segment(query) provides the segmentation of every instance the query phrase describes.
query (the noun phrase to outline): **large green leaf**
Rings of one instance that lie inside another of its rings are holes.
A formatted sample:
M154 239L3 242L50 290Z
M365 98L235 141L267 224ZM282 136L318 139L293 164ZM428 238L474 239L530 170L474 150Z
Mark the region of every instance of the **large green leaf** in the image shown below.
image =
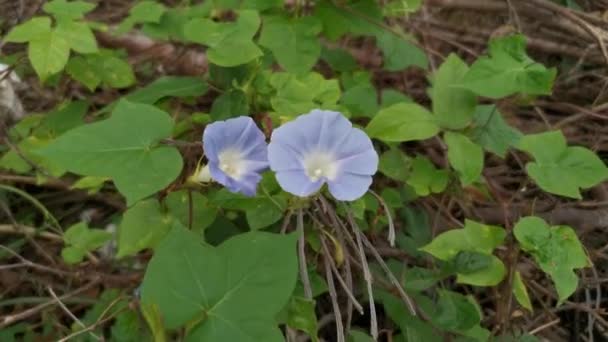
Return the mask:
M169 115L153 106L122 101L117 106L109 119L76 128L64 134L37 152L42 156L73 172L84 175L112 178L118 189L127 199L128 204L130 205L162 189L171 183L181 172L183 162L181 156L175 147L158 144L160 140L171 136L173 122Z
M207 55L210 61L215 64L228 67L247 63L263 54L260 49L252 40L260 25L260 19L257 11L249 10L244 10L239 12L239 17L235 22L227 23L218 23L209 19L192 19L184 28L185 36L187 40L209 46L207 51Z
M439 127L433 115L424 108L419 105L412 103L398 103L387 108L380 110L367 126L366 130L370 137L376 138L388 142L399 142L428 139L436 135L439 131Z
M138 203L134 206L126 211L120 224L118 232L118 247L117 258L133 255L142 250L156 246L164 237L170 229L173 223L173 217L164 212L156 199L149 199Z
M526 169L530 177L544 190L555 194L578 199L582 198L578 188L586 189L594 186L608 179L608 169L602 160L592 151L583 147L568 147L561 131L555 131L525 136L520 140L519 148L533 155L536 160L527 164Z
M501 113L495 105L478 105L475 111L473 118L474 126L471 134L472 140L483 147L488 151L492 152L504 158L507 152L510 147L516 147L522 136L520 131L510 126L505 122Z
M331 40L336 40L347 33L351 33L355 35L363 35L372 36L381 33L382 29L374 23L382 23L382 11L377 1L373 0L354 0L347 3L342 3L339 5L332 1L321 1L316 4L315 9L315 16L319 18L323 24L323 32L325 36ZM348 9L341 8L347 6Z
M275 317L287 303L295 287L298 267L295 245L297 237L257 232L241 234L226 241L217 248L202 244L199 237L177 225L159 246L148 267L142 286L142 302L146 305L157 305L167 328L171 330L188 324L189 334L186 341L231 341L254 342L261 341L276 342L283 341L283 337L275 322Z
M481 96L492 98L502 98L517 93L532 95L543 95L550 94L556 74L556 69L548 69L541 64L533 61L525 52L526 38L522 35L515 35L501 38L490 41L489 56L480 57L470 68L461 84L466 88Z
M470 124L476 105L476 99L475 94L468 90L457 86L462 80L469 68L456 54L450 54L433 76L432 83L432 88L430 92L433 108L433 113L437 118L440 125L445 128L452 129L462 129Z
M202 96L208 90L208 86L202 79L194 77L163 76L157 79L143 88L137 90L126 96L126 99L132 102L136 102L149 104L153 104L165 97L187 97Z
M556 287L559 298L559 302L563 302L567 298L576 290L578 283L578 278L573 269L581 268L589 266L589 262L586 254L575 232L571 227L565 226L556 226L550 227L542 218L532 216L520 219L514 227L514 234L522 249L532 255L537 263L543 271L551 276Z
M274 16L265 19L259 43L271 50L278 62L286 71L296 73L303 73L308 71L316 64L321 52L321 47L318 36L321 30L321 24L317 18L312 16L307 16L290 20L290 19L280 16Z
M484 156L482 148L473 142L466 136L462 134L453 132L446 132L444 135L444 140L448 147L448 159L453 168L458 172L461 182L465 186L479 180L484 164Z
M412 160L407 156L399 149L392 149L385 152L380 156L379 163L379 171L391 178L395 180L402 181L406 181L409 177Z
M442 328L451 331L463 332L472 328L481 321L481 315L477 307L470 298L455 292L443 290L439 290L439 298L436 311L431 319L433 323Z

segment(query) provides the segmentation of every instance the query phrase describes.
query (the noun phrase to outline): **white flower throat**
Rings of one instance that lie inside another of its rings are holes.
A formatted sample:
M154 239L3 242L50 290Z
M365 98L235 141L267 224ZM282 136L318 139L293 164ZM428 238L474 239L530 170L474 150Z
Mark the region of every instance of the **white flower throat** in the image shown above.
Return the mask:
M317 151L309 153L303 160L303 165L307 176L314 182L318 181L320 179L324 178L328 180L333 180L336 176L338 171L338 167L334 157L329 153Z
M239 180L246 170L246 166L247 162L245 161L241 152L235 149L229 148L219 153L218 157L219 163L219 168L230 177L236 180Z

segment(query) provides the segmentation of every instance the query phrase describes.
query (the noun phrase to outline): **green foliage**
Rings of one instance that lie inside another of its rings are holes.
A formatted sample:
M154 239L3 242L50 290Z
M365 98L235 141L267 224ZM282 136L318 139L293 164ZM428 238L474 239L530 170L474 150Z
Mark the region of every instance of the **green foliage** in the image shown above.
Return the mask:
M587 189L600 183L608 178L608 169L601 159L589 149L582 147L568 147L561 131L548 132L524 136L519 143L519 148L530 153L536 160L527 164L526 169L530 177L545 191L559 195L578 199L582 199L579 188Z
M413 177L408 175L412 162L403 152L397 149L392 149L380 155L379 164L379 171L391 178L395 180L401 181L405 181Z
M135 84L135 76L131 66L124 60L110 53L104 52L105 53L81 56L75 56L70 59L66 67L66 71L70 76L84 85L92 92L102 84L112 88L126 88Z
M276 95L270 99L272 107L279 115L291 118L301 114L306 113L315 108L332 109L340 98L340 88L337 80L326 80L322 75L312 72L301 75L296 75L288 73L276 73L271 76L270 83L276 90Z
M503 116L497 108L493 105L479 105L475 110L473 117L474 128L471 133L471 137L473 141L481 146L486 150L494 153L504 158L509 148L518 146L519 141L522 137L522 133L510 126L504 121Z
M499 283L504 277L506 271L503 263L496 256L492 255L493 250L504 242L506 234L504 230L499 227L482 224L466 219L464 229L453 229L445 232L434 238L432 242L420 249L441 260L456 263L457 281L463 283L479 286L493 286ZM488 257L483 260L483 255ZM464 254L462 252L472 252Z
M184 31L186 39L190 41L208 46L207 56L212 63L226 67L235 66L246 63L262 55L262 51L252 40L260 25L260 17L256 11L244 10L239 13L237 21L230 23L217 23L209 19L193 19L185 26Z
M174 228L157 249L145 275L142 291L142 300L145 305L157 305L168 330L184 326L189 327L187 341L213 341L226 339L234 341L283 341L283 336L274 323L274 317L287 303L295 286L297 271L297 263L295 249L296 235L283 236L258 232L242 234L228 240L218 247L211 247L200 242L197 236L178 226Z
M462 184L466 186L478 181L482 172L484 163L484 156L482 148L473 142L466 136L460 133L446 132L444 135L444 140L448 148L448 159L451 165L458 173Z
M413 187L417 195L426 196L432 193L439 193L445 190L449 180L448 171L435 168L433 164L428 158L421 156L417 156L411 163L412 170L407 180L407 184Z
M69 264L75 264L81 262L87 253L96 249L102 246L112 238L111 233L101 230L93 229L89 229L85 222L74 225L67 229L63 237L66 246L61 253L65 262Z
M136 4L130 9L129 16L123 21L121 23L117 29L117 34L123 34L129 31L135 24L144 23L159 23L162 17L166 10L165 6L155 1L143 1Z
M387 108L380 110L367 126L366 131L372 137L377 138L386 142L398 142L427 139L436 135L439 131L439 127L433 115L423 107L413 103L398 103Z
M56 109L30 114L7 130L7 143L0 146L2 178L20 185L14 189L45 214L64 209L64 198L47 197L46 189L71 191L65 203L79 201L104 215L91 221L118 225L116 262L121 271L137 267L152 255L143 280L141 300L118 290L107 290L79 319L98 336L115 341L284 341L283 331L299 330L315 341L332 338L317 318L329 310L320 237L329 241L337 267L344 277L348 259L355 280L351 292L362 305L368 300L351 236L340 236L334 227L332 209L346 224L348 214L382 254L396 280L388 277L369 253L373 292L382 329L395 330L394 341L530 341L526 334L491 336L474 297L491 291L511 297L531 313L538 301L526 287L528 273L520 273L521 260L529 255L554 282L561 304L579 286L576 271L590 263L574 231L578 227L550 226L538 217L523 217L512 230L467 220L470 205L507 203L499 195L514 188L494 188L494 167L521 160L513 147L527 153L526 172L542 191L581 200L582 192L608 179L606 163L591 149L569 146L560 131L525 135L509 123L518 113L517 105L530 105L536 96L550 95L557 73L528 56L523 34L490 39L487 54L468 63L453 53L443 60L435 51L433 71L429 70L429 59L416 38L397 23L423 6L421 0L353 0L286 3L280 0L134 1L123 22L95 23L86 15L97 7L94 1L51 0L42 5L43 13L12 28L2 42L26 44L28 49L2 59L27 80L36 74L44 89L26 93L64 95ZM201 134L209 123L249 115L269 138L280 125L314 109L338 110L370 136L379 155L379 165L369 193L347 205L320 203L317 197L302 199L282 191L272 171L263 173L256 197L234 194L214 182L197 182L198 172L208 161L201 148ZM113 238L112 234L80 223L65 229L62 256L66 264L78 264ZM277 234L282 230L292 231L298 210L303 209L307 262L303 267L312 284L313 300L306 299L303 283L298 281L297 234ZM52 331L60 321L52 311L45 312L39 326L15 325L0 332L0 340L35 340L39 330ZM146 52L98 47L97 39L110 34L120 41L131 30L159 43ZM175 49L174 62L194 63L202 73L186 77L174 75L172 66L146 57L170 45ZM0 194L20 224L46 229L48 225L13 200L13 187L2 185L11 195ZM355 317L345 339L354 342L374 340L360 326L369 319L366 305L363 320ZM399 284L414 301L419 316L413 316L396 294ZM426 74L412 82L397 82L407 67ZM76 322L70 328L79 341L95 340ZM441 217L453 214L450 221L465 220L462 229L447 229ZM390 221L394 225L396 246L383 245ZM345 278L333 280L342 305ZM41 187L40 203L24 191ZM19 249L27 240L22 236L6 245ZM75 222L69 210L56 225ZM50 102L45 99L31 108L46 109ZM484 173L485 151L492 171ZM429 91L408 95L412 87ZM99 204L117 209L97 211ZM555 1L572 7L571 0ZM26 53L29 63L19 63ZM40 334L44 340L57 338Z
M468 90L458 87L470 68L456 55L452 53L439 68L433 77L430 94L433 101L433 112L441 126L448 129L462 129L470 124L476 106L476 99L474 94Z
M507 37L501 38L490 41L489 56L480 57L470 68L462 81L462 86L481 96L492 98L500 98L519 93L529 95L545 95L550 94L556 74L556 69L548 69L540 63L535 63L525 52L526 40L523 35L514 35Z
M266 47L271 50L278 62L286 71L294 73L304 73L308 71L316 64L321 52L321 46L317 36L321 30L321 23L317 18L308 16L294 19L290 19L280 16L268 17L264 20L264 24L260 39L260 45Z
M163 211L157 201L153 199L149 199L138 203L125 212L119 228L117 258L133 255L142 250L155 247L164 237L171 228L175 219Z
M556 287L560 303L567 299L577 289L578 279L574 269L589 267L589 262L587 256L575 232L571 227L565 226L556 226L550 227L542 218L532 216L520 219L515 226L514 230L514 234L520 244L522 250L531 254L534 258L536 262L543 271L551 276Z
M30 20L13 28L5 38L6 42L28 43L28 56L35 71L43 82L53 75L63 70L67 63L70 55L70 50L80 53L94 53L98 52L97 42L88 23L80 21L84 14L92 10L96 5L82 1L67 2L66 0L54 0L43 5L44 10L56 19L55 26L51 27L51 17L37 17Z
M164 112L152 106L121 101L116 107L109 119L76 128L65 133L37 152L42 156L49 159L68 170L83 175L108 177L113 180L118 189L127 199L128 204L132 204L160 190L172 182L180 173L182 166L182 157L174 147L159 144L160 140L170 137L173 124L171 118ZM134 135L133 127L139 127Z

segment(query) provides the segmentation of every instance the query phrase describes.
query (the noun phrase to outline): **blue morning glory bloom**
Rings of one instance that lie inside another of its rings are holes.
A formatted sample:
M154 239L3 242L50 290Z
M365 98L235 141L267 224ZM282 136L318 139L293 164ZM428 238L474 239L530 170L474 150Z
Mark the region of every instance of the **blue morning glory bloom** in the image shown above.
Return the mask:
M294 120L283 125L273 132L268 149L268 155L271 169L276 172L276 177L280 185L285 191L301 197L305 197L315 193L327 182L329 191L337 200L352 201L364 196L372 182L372 176L376 173L378 165L378 156L369 137L362 130L353 127L350 121L338 112L318 110L314 110L309 113L299 116Z
M241 116L237 118L215 122L207 126L203 134L203 141L204 153L208 160L208 171L212 179L223 185L232 192L237 192L249 196L255 196L257 185L262 178L260 173L268 168L267 147L264 134L250 117Z

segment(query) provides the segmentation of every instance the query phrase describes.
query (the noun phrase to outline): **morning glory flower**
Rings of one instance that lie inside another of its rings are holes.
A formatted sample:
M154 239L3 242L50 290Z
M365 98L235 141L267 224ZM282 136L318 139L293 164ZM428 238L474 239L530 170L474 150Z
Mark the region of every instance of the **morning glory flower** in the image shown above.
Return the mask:
M372 176L376 173L378 165L378 156L369 137L362 130L353 127L350 121L338 112L318 110L314 110L309 113L302 115L274 130L268 149L270 167L276 174L277 181L285 191L301 197L305 197L315 193L327 182L329 191L337 200L352 201L362 197L368 190L372 182Z
M207 126L203 134L203 142L204 152L209 162L204 171L209 173L211 179L223 185L232 192L237 192L249 196L255 196L257 185L262 178L260 173L268 168L267 147L264 134L250 117L241 116L237 118L215 122Z

